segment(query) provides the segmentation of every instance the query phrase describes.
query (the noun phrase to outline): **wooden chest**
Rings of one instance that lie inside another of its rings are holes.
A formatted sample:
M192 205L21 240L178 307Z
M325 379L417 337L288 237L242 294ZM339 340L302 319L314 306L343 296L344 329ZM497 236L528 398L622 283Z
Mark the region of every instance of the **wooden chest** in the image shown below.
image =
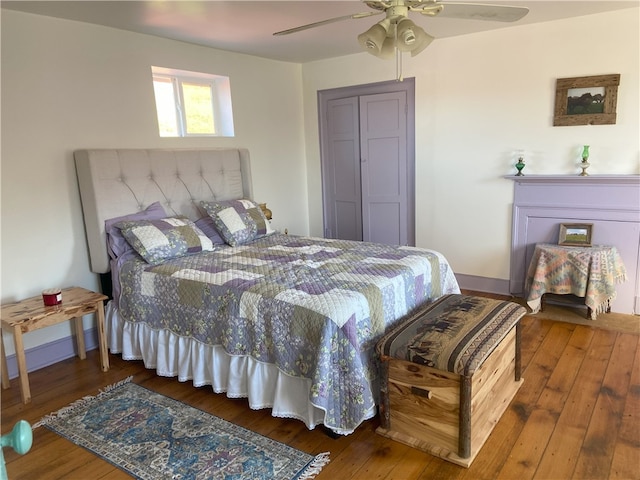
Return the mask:
M496 300L460 295L452 295L438 300L386 335L377 345L382 360L381 423L378 433L462 466L469 467L520 387L520 332L517 321L527 312L521 305Z

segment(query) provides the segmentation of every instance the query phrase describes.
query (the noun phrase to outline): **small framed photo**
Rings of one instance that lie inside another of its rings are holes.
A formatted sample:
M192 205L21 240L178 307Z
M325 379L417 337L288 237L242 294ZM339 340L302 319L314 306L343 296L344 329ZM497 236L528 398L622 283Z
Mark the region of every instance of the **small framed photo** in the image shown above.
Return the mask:
M558 244L565 246L583 246L590 247L592 244L592 236L593 224L589 223L562 223L560 227Z

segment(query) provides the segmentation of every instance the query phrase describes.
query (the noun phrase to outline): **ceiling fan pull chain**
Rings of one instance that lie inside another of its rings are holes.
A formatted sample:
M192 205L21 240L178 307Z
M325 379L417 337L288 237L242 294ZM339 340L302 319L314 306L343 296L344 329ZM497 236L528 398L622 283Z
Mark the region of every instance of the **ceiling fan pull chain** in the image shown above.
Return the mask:
M396 79L399 83L403 81L402 70L402 53L398 46L398 33L397 22L395 25L395 30L394 34L395 36L395 40L394 44L396 60Z

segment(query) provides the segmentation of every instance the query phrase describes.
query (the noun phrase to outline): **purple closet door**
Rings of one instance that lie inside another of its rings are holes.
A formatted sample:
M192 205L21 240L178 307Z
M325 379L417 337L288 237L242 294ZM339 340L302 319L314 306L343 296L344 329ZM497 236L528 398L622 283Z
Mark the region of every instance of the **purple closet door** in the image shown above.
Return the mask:
M406 92L394 92L390 93L364 96L360 98L360 130L363 240L385 244L406 245L408 241L407 234L407 135Z

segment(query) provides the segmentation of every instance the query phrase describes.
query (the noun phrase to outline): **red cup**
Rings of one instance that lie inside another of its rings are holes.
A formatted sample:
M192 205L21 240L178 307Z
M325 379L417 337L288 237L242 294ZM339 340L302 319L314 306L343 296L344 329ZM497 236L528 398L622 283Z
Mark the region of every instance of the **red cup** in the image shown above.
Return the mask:
M54 288L50 289L47 289L42 292L43 300L45 306L53 306L58 305L62 303L62 296L60 288Z

